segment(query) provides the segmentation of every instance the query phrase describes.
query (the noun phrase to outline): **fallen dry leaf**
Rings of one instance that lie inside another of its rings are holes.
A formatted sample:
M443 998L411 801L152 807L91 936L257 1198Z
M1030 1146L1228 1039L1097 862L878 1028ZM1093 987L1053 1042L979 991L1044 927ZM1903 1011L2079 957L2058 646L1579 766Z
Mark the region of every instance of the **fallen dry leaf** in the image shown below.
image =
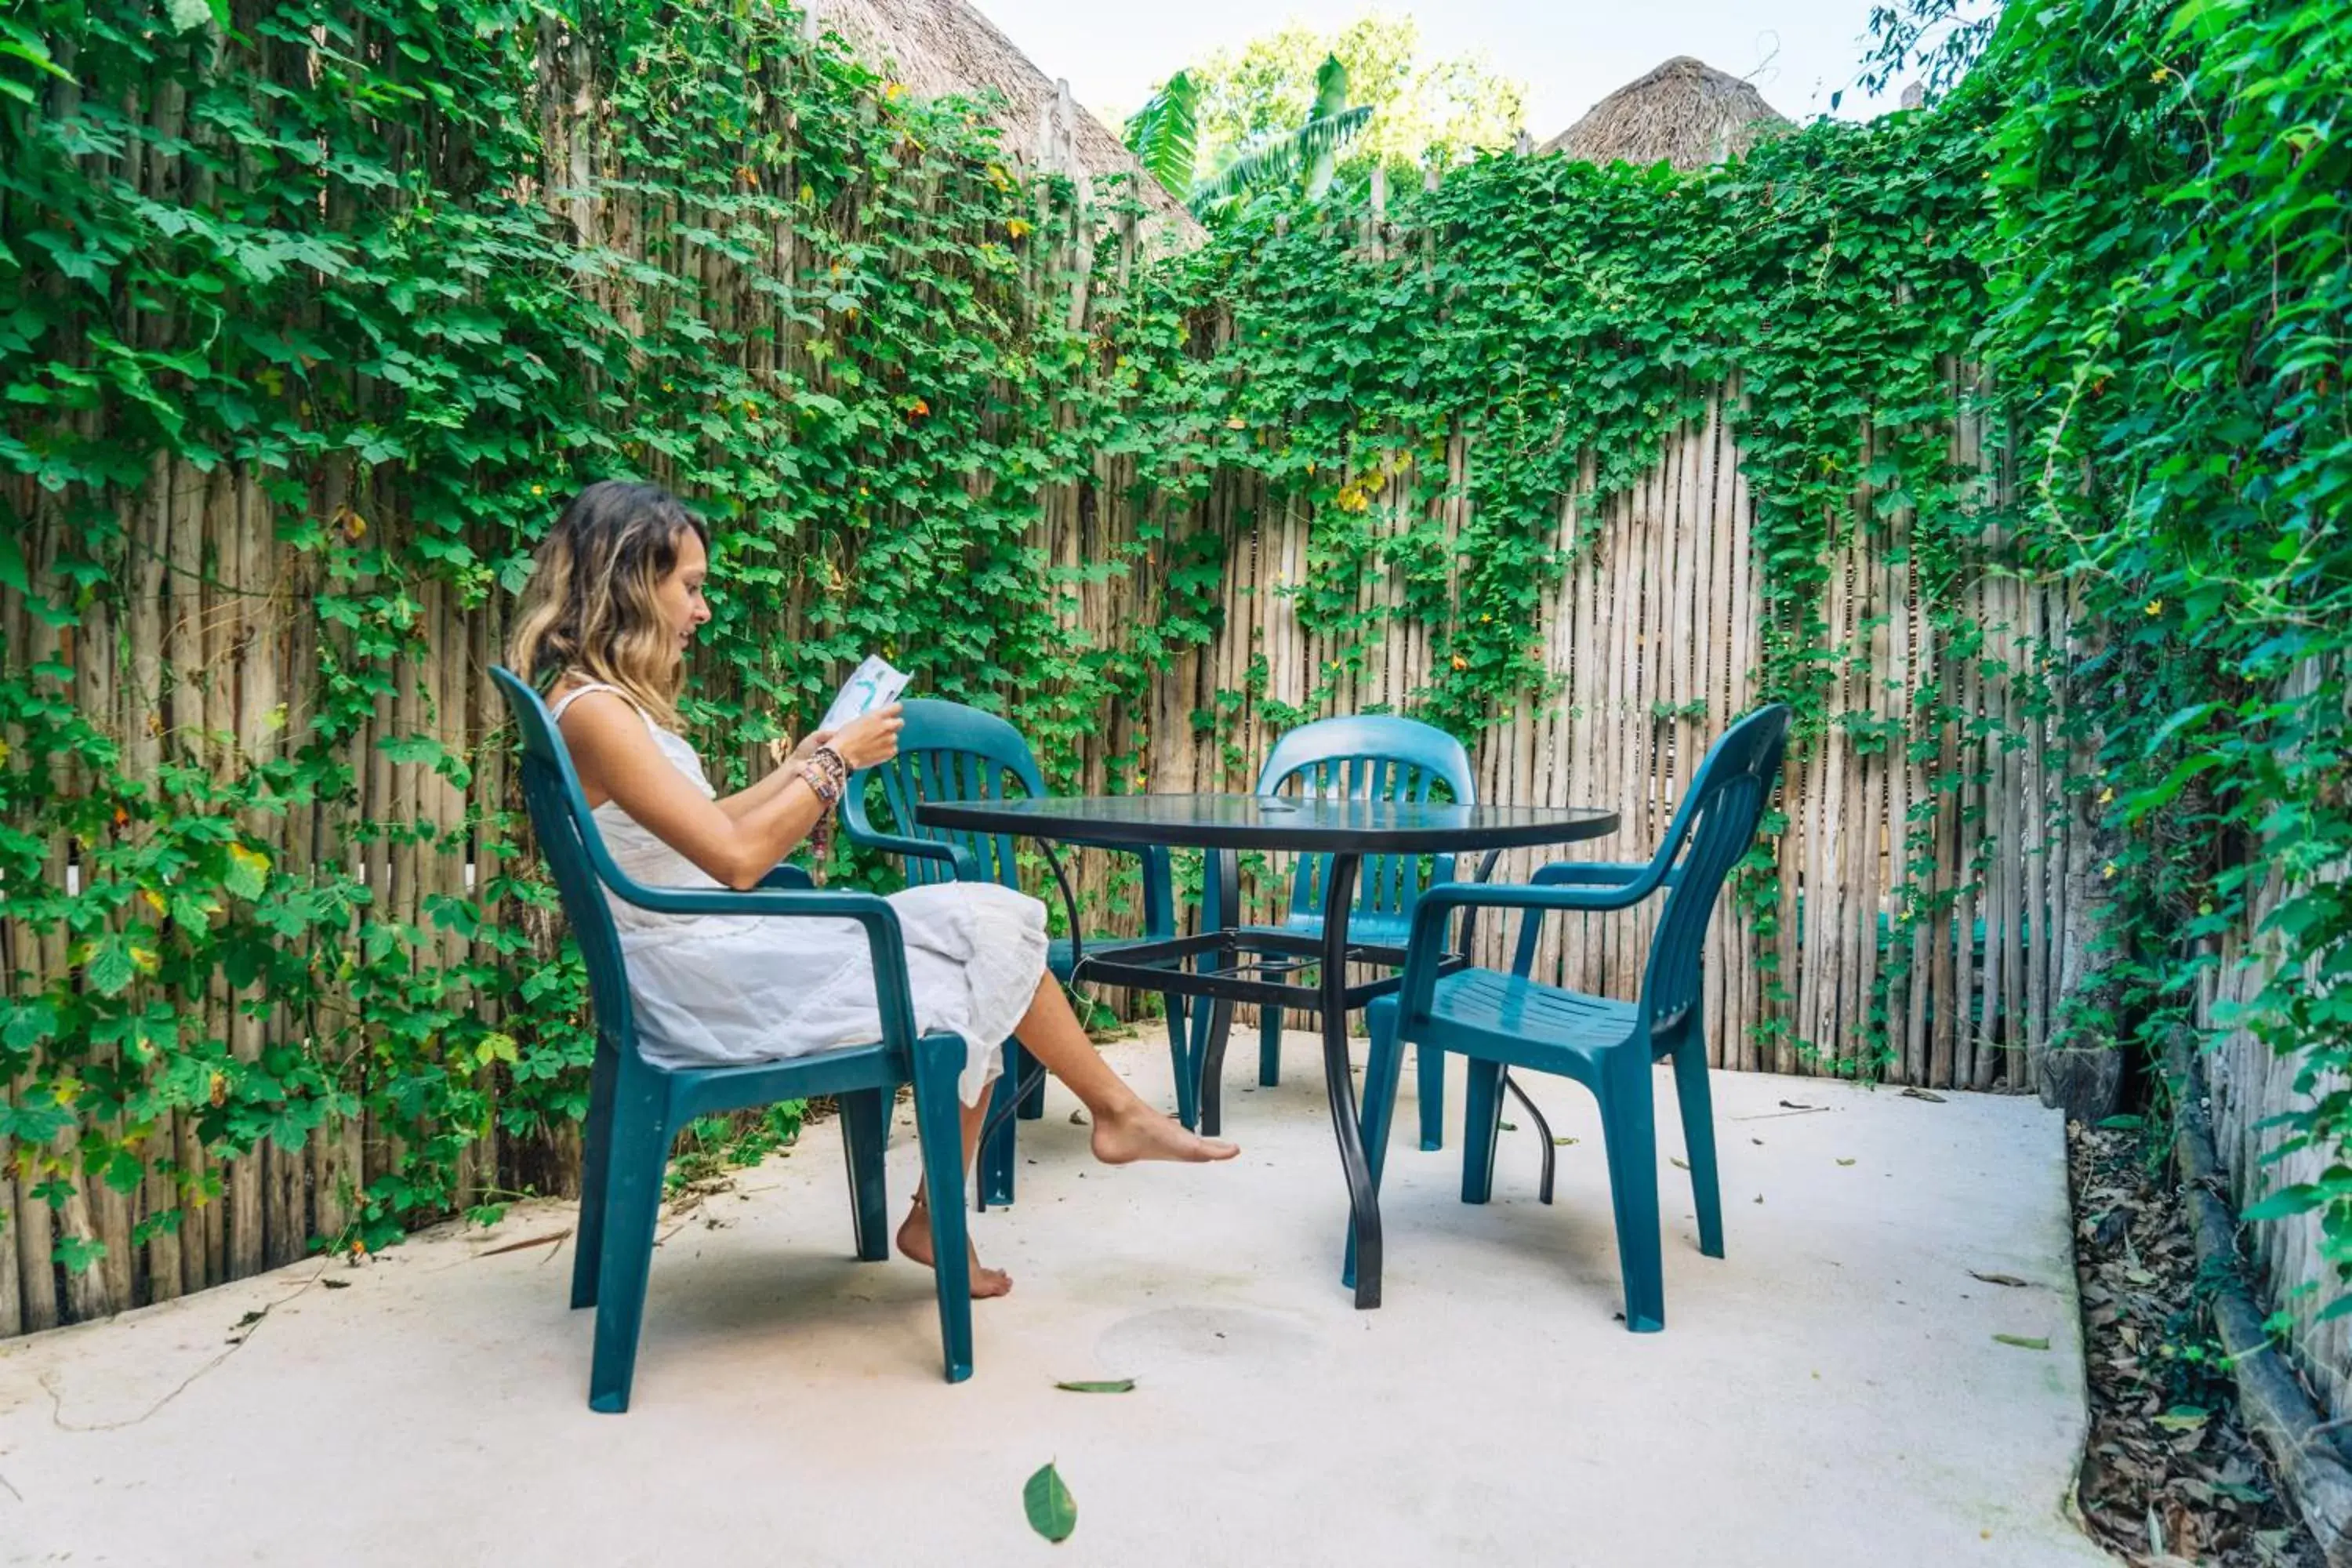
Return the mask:
M487 1258L558 1243L573 1234L571 1227L566 1227L543 1236L516 1241L472 1254L475 1258Z

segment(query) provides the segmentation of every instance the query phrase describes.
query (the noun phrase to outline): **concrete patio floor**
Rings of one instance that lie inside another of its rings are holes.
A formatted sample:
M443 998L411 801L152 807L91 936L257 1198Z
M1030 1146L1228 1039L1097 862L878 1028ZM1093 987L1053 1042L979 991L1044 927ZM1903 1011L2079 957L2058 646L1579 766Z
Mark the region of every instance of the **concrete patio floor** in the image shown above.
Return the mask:
M584 1406L590 1314L566 1311L569 1244L495 1250L568 1227L568 1205L524 1204L491 1233L445 1227L359 1268L315 1261L115 1320L0 1343L0 1562L164 1564L1982 1564L1993 1568L2107 1563L2065 1517L2084 1418L2061 1122L2031 1100L1955 1095L1939 1103L1811 1080L1717 1075L1729 1258L1698 1255L1671 1092L1660 1096L1668 1329L1625 1333L1596 1116L1580 1089L1547 1079L1533 1087L1563 1137L1557 1206L1538 1205L1533 1130L1506 1135L1492 1205L1460 1205L1458 1144L1438 1155L1413 1147L1409 1089L1386 1183L1386 1305L1360 1314L1337 1282L1344 1205L1311 1037L1295 1035L1279 1089L1246 1089L1255 1050L1234 1048L1226 1127L1245 1151L1232 1168L1099 1168L1057 1083L1044 1122L1024 1123L1019 1205L977 1221L982 1255L1015 1275L1012 1297L976 1305L977 1375L944 1384L928 1277L910 1265L855 1263L837 1133L828 1123L664 1233L630 1414L600 1417ZM1051 1547L1024 1521L1023 1481L1055 1459L1078 1506L1076 1534ZM1164 1100L1169 1069L1156 1037L1110 1047L1119 1068ZM1057 1379L1137 1378L1125 1395L1057 1393ZM912 1137L891 1150L894 1203L912 1187ZM1994 1334L2048 1339L2047 1352L1998 1343Z

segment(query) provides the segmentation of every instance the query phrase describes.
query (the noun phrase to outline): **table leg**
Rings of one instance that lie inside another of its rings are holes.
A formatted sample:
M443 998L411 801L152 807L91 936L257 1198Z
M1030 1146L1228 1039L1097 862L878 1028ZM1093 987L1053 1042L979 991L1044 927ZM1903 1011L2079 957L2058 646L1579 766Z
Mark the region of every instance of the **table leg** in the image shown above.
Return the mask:
M1233 1004L1227 1000L1204 1000L1195 1010L1196 1035L1192 1057L1196 1077L1195 1100L1202 1136L1220 1136L1222 1121L1222 1070L1231 1027ZM1204 929L1213 917L1215 930L1230 930L1239 923L1238 856L1231 850L1208 850L1203 877L1213 879L1204 889ZM1226 966L1221 958L1213 966L1221 970ZM1205 906L1211 897L1214 901L1213 910Z
M1320 1015L1328 1096L1350 1200L1357 1266L1355 1304L1360 1310L1377 1308L1381 1301L1381 1237L1377 1201L1360 1131L1357 1101L1348 1049L1347 968L1348 930L1359 856L1335 853L1329 860L1326 892Z

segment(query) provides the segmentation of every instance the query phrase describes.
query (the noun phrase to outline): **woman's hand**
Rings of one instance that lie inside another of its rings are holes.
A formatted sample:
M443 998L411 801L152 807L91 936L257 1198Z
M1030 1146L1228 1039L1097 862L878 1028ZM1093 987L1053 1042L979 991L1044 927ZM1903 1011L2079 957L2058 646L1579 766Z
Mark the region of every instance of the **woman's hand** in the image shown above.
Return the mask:
M894 703L855 719L835 732L812 736L807 743L812 750L818 744L830 744L853 773L893 759L898 752L898 736L904 723L900 704Z
M806 762L815 750L834 741L836 732L830 731L816 731L805 737L782 760L781 766L793 771L795 776L799 765Z

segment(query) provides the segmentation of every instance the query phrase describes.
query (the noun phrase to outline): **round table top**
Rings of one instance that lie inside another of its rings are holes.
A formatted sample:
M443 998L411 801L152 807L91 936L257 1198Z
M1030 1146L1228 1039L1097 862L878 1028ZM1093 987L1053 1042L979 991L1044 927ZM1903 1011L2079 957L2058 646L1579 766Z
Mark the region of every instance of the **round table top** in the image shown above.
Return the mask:
M1621 826L1618 813L1601 808L1417 803L1365 799L1196 794L921 802L913 810L923 826L1113 845L1271 850L1369 855L1440 853L1577 842L1609 836Z

